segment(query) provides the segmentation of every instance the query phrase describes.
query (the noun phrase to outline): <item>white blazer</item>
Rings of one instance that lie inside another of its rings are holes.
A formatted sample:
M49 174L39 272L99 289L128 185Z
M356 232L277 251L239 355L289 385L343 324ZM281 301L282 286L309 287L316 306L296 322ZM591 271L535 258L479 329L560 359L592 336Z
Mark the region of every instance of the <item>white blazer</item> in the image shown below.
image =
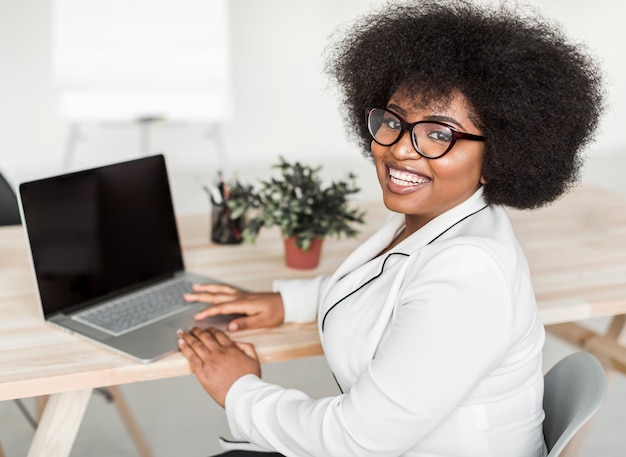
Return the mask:
M305 393L270 384L250 374L241 378L231 387L226 398L226 413L233 436L288 456L412 456L541 457L546 455L542 432L543 382L541 360L544 332L536 307L527 263L503 207L486 205L480 188L471 198L433 220L382 256L378 255L404 226L404 215L392 215L380 230L350 255L332 276L322 276L309 280L276 281L275 288L284 297L286 322L317 321L326 358L340 389L335 397L311 399Z

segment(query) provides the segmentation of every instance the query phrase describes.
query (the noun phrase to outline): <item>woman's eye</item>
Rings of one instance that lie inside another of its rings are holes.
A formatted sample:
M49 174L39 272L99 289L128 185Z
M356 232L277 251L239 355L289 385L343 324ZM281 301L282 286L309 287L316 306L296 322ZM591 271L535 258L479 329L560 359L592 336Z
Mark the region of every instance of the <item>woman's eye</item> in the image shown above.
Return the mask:
M394 130L400 130L401 128L401 123L394 119L384 119L384 124L387 129Z
M449 143L452 139L452 133L449 129L443 128L438 128L430 130L428 134L429 139L439 142L445 142Z

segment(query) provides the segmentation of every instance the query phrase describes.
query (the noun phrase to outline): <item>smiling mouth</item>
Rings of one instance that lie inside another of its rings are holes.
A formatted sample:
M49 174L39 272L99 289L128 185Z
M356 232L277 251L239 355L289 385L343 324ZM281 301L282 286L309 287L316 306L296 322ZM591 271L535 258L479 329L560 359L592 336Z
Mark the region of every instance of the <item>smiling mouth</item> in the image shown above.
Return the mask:
M431 181L430 179L423 176L405 171L403 171L388 167L389 182L391 185L406 189L418 187Z

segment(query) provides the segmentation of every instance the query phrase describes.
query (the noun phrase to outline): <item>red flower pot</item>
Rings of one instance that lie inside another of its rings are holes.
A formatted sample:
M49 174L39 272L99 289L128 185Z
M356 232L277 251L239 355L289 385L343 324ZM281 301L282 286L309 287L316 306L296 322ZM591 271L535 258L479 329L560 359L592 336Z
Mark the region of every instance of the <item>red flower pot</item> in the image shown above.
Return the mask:
M288 267L296 269L315 269L319 264L321 253L323 238L314 238L310 247L306 252L301 250L295 243L295 237L291 237L284 239L285 251L285 260Z

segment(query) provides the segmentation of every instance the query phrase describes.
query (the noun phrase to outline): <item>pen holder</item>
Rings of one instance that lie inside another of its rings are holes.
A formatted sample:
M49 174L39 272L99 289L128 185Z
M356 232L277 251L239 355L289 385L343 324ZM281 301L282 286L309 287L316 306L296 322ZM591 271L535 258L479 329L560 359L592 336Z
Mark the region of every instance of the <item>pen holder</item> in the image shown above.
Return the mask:
M240 244L243 240L242 234L245 223L245 219L243 216L235 219L231 219L231 210L226 204L213 204L211 214L211 240L216 243L221 244Z

